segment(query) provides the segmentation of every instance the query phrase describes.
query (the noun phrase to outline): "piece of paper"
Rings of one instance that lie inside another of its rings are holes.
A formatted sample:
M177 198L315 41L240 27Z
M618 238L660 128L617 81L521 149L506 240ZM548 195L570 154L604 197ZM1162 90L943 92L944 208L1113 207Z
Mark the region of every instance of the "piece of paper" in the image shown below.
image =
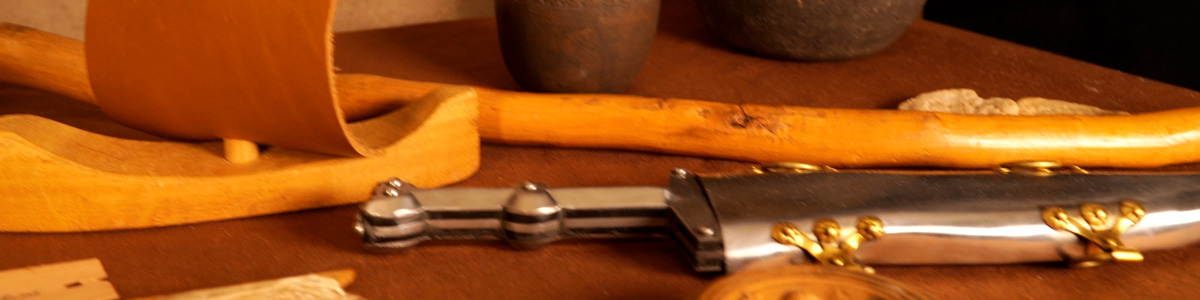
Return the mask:
M93 258L83 260L42 265L30 267L0 271L0 300L112 300L119 299L118 295L112 285L106 281L107 275L98 259Z

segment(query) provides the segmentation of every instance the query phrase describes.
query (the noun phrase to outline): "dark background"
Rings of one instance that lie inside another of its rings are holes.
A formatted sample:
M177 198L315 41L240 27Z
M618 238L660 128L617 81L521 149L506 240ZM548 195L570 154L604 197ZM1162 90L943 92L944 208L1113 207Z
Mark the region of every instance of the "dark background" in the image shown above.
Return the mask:
M1200 90L1200 75L1195 74L1200 68L1200 20L1200 1L1064 0L928 0L924 17L929 20L969 30L1033 47L1195 90Z

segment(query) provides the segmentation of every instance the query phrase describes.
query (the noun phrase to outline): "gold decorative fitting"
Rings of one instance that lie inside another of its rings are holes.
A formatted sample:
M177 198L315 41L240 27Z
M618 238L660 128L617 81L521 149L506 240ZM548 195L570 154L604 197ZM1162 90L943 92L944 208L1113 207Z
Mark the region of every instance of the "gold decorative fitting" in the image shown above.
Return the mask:
M872 268L858 264L854 257L855 251L866 241L877 239L885 234L882 221L878 217L868 216L859 218L856 228L857 232L841 237L841 227L837 222L830 219L822 219L813 224L813 231L816 241L806 235L797 227L790 223L777 223L772 230L772 236L778 243L798 246L803 249L818 262L824 265L838 266L870 273L875 273Z
M1065 210L1056 206L1043 208L1042 215L1045 224L1056 230L1068 231L1087 241L1084 257L1071 261L1072 267L1092 267L1115 261L1143 261L1143 256L1139 251L1123 244L1120 236L1128 229L1140 221L1146 214L1144 206L1136 201L1126 200L1120 202L1120 216L1110 227L1108 223L1110 218L1107 210L1099 204L1087 203L1080 206L1081 214L1083 221L1069 216Z
M795 173L799 174L821 172L837 172L837 169L827 166L823 166L811 164L794 162L773 162L769 163L763 163L762 165L753 167L750 171L755 174L780 173Z
M1040 177L1045 177L1063 174L1090 174L1087 170L1077 166L1068 166L1056 161L1018 161L1003 164L995 169L997 173L1006 174L1013 174Z

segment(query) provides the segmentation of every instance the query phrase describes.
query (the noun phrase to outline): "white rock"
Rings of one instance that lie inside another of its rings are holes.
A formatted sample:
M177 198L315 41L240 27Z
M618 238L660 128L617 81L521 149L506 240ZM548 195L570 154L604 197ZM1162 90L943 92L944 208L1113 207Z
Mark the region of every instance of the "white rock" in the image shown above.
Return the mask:
M973 89L944 89L923 93L907 100L900 104L899 109L904 110L986 115L1014 115L1019 113L1019 107L1014 100L1006 98L981 98Z
M1125 115L1129 114L1128 112L1107 110L1094 106L1079 104L1061 100L1050 99L1038 97L1027 97L1017 100L1021 115Z
M1102 115L1129 114L1126 112L1105 110L1097 107L1058 100L1035 97L1022 98L1017 101L1007 98L981 98L976 91L969 89L943 89L920 94L903 102L899 106L899 110L984 115Z

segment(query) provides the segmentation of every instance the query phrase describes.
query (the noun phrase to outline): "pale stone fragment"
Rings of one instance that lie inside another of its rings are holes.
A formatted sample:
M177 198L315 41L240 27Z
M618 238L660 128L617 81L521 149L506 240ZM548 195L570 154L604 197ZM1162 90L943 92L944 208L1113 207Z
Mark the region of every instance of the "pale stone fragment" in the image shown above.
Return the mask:
M1129 114L1128 112L1107 110L1098 107L1059 100L1036 97L1027 97L1017 100L1021 115L1125 115Z
M1016 102L1007 98L986 98L979 97L975 90L967 89L943 89L920 94L901 103L899 107L900 110L967 114L990 115L1019 115L1020 109Z
M1122 111L1112 111L1093 106L1074 103L1066 101L1035 97L1022 98L1017 101L1007 98L985 98L979 97L976 91L969 89L943 89L920 94L903 102L899 106L899 110L985 115L1125 115L1130 113Z

